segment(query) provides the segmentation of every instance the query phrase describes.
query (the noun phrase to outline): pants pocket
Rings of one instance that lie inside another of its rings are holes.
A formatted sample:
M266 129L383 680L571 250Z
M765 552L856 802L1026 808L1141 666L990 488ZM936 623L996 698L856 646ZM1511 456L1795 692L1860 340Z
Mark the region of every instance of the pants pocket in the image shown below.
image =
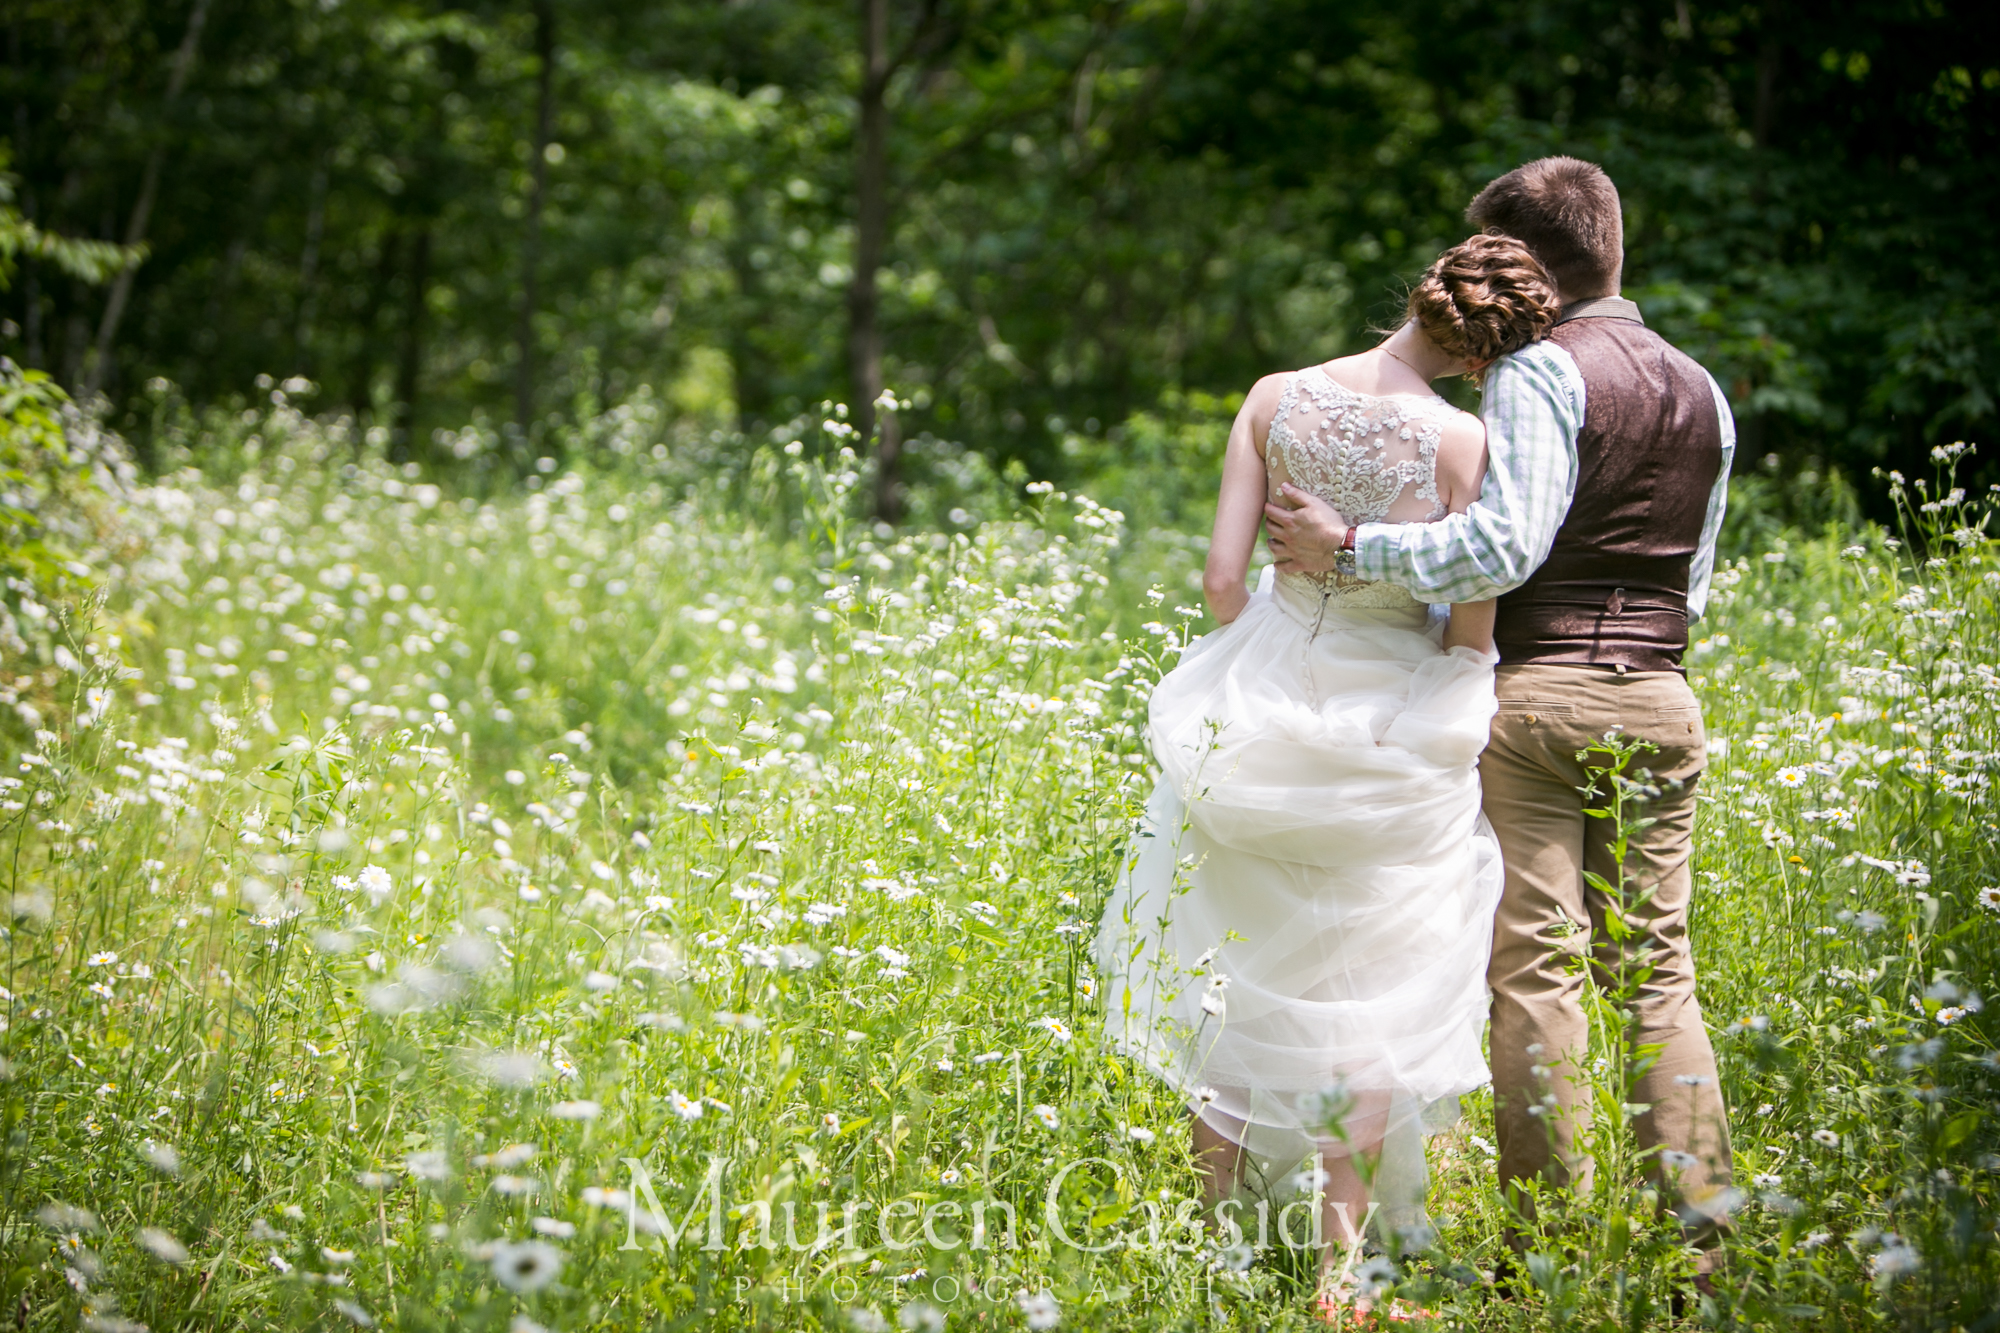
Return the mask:
M1496 719L1503 719L1511 723L1522 723L1533 725L1543 721L1556 722L1571 722L1577 717L1578 709L1573 703L1532 700L1514 700L1502 699L1498 701Z
M1683 745L1698 744L1704 733L1703 717L1699 704L1665 706L1655 711L1650 730L1655 734L1646 737L1663 743L1672 742Z
M1636 764L1659 779L1692 782L1706 766L1706 740L1701 710L1698 705L1676 706L1658 708L1646 720L1635 719L1626 729L1628 736L1656 745L1657 752L1637 758Z

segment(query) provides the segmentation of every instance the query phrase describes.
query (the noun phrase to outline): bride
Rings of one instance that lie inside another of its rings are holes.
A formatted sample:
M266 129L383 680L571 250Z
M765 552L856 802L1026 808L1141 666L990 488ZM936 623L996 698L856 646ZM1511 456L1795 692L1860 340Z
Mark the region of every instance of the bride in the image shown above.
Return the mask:
M1428 390L1441 375L1471 374L1547 333L1559 309L1551 280L1523 246L1508 237L1476 236L1442 254L1411 293L1406 324L1370 351L1258 382L1245 400L1229 439L1203 587L1219 630L1195 642L1150 698L1150 743L1162 772L1097 936L1113 1041L1176 1090L1192 1112L1193 1149L1213 1217L1238 1236L1230 1201L1245 1189L1265 1197L1296 1168L1322 1187L1321 1274L1330 1279L1339 1251L1352 1259L1370 1217L1405 1230L1423 1221L1423 1135L1455 1119L1458 1096L1488 1081L1481 1045L1492 918L1502 885L1498 849L1482 815L1477 763L1495 707L1492 603L1461 604L1437 614L1399 587L1289 569L1281 539L1256 593L1245 591L1248 566L1265 507L1310 491L1356 523L1431 523L1477 498L1486 464L1484 427Z

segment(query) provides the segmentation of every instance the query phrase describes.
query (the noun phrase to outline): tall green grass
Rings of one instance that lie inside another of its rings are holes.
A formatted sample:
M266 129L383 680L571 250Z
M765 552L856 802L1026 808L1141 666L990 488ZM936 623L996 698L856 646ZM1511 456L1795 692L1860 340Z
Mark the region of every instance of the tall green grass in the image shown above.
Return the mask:
M131 493L117 542L92 556L105 598L5 664L7 885L0 1298L24 1328L383 1326L430 1328L1304 1327L1314 1321L1299 1262L1219 1254L1197 1231L1181 1111L1101 1046L1086 943L1151 777L1140 732L1147 689L1200 621L1186 606L1202 543L1037 485L1017 492L963 459L935 531L890 532L856 520L858 473L835 414L714 473L655 458L637 426L610 470L552 469L525 491L461 494L366 459L367 445L277 403L178 456L201 462ZM1993 793L1999 576L1980 498L1925 512L1949 479L1906 491L1919 558L1881 532L1785 533L1731 559L1692 659L1716 755L1704 786L1696 939L1734 1117L1742 1189L1718 1294L1688 1317L1767 1328L1981 1327L1994 1303L1992 1061L1985 1009L2000 943ZM1634 1176L1605 1173L1599 1195L1553 1209L1525 1291L1503 1300L1480 1279L1498 1257L1488 1118L1478 1105L1435 1154L1436 1244L1370 1271L1458 1328L1662 1327L1691 1261Z

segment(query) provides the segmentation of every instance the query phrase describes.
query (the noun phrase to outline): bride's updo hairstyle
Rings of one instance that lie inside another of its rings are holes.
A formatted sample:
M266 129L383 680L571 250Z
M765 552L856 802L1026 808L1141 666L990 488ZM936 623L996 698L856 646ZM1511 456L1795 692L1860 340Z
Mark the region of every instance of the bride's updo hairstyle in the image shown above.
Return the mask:
M1490 361L1539 340L1554 324L1561 307L1550 275L1522 243L1510 237L1478 234L1442 253L1411 291L1406 313L1435 345L1450 355L1469 361Z

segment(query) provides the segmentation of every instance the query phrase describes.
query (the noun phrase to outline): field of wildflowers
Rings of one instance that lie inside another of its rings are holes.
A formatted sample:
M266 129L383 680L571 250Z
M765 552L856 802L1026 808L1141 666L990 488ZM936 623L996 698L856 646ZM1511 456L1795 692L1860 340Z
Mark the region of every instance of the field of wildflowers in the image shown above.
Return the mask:
M689 470L638 422L603 422L612 469L543 467L523 490L448 490L289 406L284 387L149 484L119 473L120 516L62 559L99 597L52 604L20 577L7 602L0 824L6 855L0 1158L0 1315L27 1329L248 1328L1305 1328L1315 1322L1296 1255L1221 1252L1200 1233L1180 1110L1102 1048L1087 938L1150 779L1140 728L1147 689L1191 633L1200 543L1038 484L913 532L862 525L842 422L806 423L728 476ZM1670 1312L1692 1266L1632 1161L1544 1219L1523 1290L1503 1301L1488 1287L1501 1220L1483 1107L1437 1144L1430 1241L1371 1261L1366 1276L1461 1328L1993 1328L1999 1068L1983 999L2000 961L2000 863L1991 777L2000 762L2000 577L1984 498L1953 491L1949 448L1934 480L1895 480L1907 529L1786 533L1732 554L1690 662L1711 728L1696 930L1739 1150L1739 1191L1711 1205L1733 1224L1716 1294ZM1596 1130L1609 1161L1630 1108L1606 1063Z

